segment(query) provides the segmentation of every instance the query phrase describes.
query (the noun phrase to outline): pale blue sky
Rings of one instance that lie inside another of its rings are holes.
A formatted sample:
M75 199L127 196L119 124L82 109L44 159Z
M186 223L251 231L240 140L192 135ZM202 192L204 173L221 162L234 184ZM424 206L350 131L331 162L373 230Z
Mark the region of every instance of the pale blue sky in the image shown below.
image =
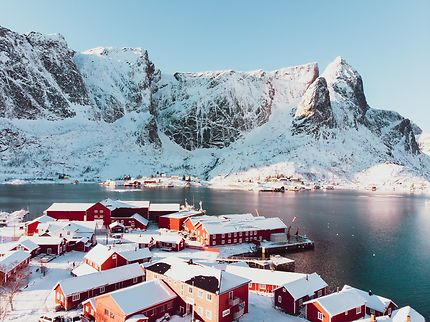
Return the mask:
M33 30L45 33L62 33L74 50L82 50L98 46L118 46L141 47L147 49L153 62L164 72L214 70L227 69L246 70L263 69L268 70L315 61L319 62L321 71L338 55L342 56L359 71L363 78L369 104L376 108L393 109L410 118L427 131L430 131L429 89L430 83L430 0L409 1L387 0L346 1L342 0L286 1L219 0L215 1L194 0L184 1L167 0L145 1L132 1L82 0L66 1L48 0L40 1L0 0L0 25L22 33Z

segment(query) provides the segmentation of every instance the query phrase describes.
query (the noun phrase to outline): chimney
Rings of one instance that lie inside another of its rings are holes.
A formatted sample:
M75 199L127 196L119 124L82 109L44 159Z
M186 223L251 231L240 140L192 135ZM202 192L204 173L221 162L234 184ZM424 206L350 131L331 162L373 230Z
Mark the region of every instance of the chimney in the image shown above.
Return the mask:
M371 322L375 322L376 320L375 319L375 315L373 314L371 314L370 320Z
M373 294L371 290L368 291L369 296L372 296Z
M408 314L406 318L406 322L411 322L411 318L409 314Z

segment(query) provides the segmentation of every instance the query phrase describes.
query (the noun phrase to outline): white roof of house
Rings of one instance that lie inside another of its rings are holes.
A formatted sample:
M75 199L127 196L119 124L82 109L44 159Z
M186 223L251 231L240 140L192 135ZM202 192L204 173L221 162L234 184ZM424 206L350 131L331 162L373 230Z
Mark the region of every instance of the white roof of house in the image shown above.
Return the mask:
M328 286L328 285L317 273L307 274L306 277L304 277L288 283L284 284L283 286L291 295L295 300L302 298L306 296L312 296L315 292Z
M125 228L124 224L121 223L117 221L114 222L113 221L110 225L109 223L109 228L111 228L111 229L117 226L119 226L123 228Z
M178 203L164 203L166 204L160 203L151 203L149 207L149 211L171 211L178 212L180 209L180 204Z
M219 293L221 294L245 284L249 284L250 280L215 268L173 257L167 257L148 266L145 269L162 274L175 280L178 280L213 293Z
M354 290L343 290L325 296L308 301L303 304L306 304L316 302L323 307L328 314L333 317L339 314L361 306L365 304L365 299L361 296Z
M392 302L393 301L389 299L375 294L369 294L369 292L364 291L360 289L358 289L348 285L345 285L342 290L355 290L361 296L365 299L366 303L366 307L376 310L376 311L384 313L384 312Z
M141 321L142 319L144 320L148 317L144 314L137 314L132 316L128 318L127 317L125 321L128 322L134 322Z
M106 261L111 255L115 253L123 257L128 261L134 261L140 259L151 258L152 255L148 248L137 248L137 245L125 245L128 247L122 247L121 245L111 246L107 246L100 244L98 244L83 257L90 260L98 265L100 265Z
M150 202L148 201L136 201L126 200L128 201L122 200L116 200L108 198L100 202L104 205L104 206L111 210L119 209L124 208L149 208Z
M281 219L276 217L272 218L266 218L262 216L256 217L251 214L240 214L236 215L224 215L216 217L217 216L206 216L202 220L198 220L202 217L195 217L196 222L200 222L206 231L210 234L221 234L238 232L253 231L261 230L286 229L287 227L282 221Z
M45 212L52 211L85 211L91 207L95 205L95 203L53 203L50 207L45 210Z
M237 275L250 280L254 283L265 284L280 286L293 281L307 277L306 274L300 273L267 270L247 267L235 265L227 265L225 270L230 273Z
M376 322L377 321L386 322L392 322L392 321L391 317L387 316L377 316L379 317L375 317ZM372 322L372 320L370 316L369 318L367 318L356 320L358 322ZM403 322L405 322L404 320Z
M405 306L393 312L391 318L393 322L405 322L407 321L407 317L409 314L410 318L410 322L425 322L425 318L419 313L411 307L409 306Z
M56 220L55 219L45 214L45 215L40 216L36 218L29 222L28 223L38 222L41 223L52 221Z
M0 258L0 271L7 273L26 260L30 258L30 254L28 252L21 250L15 250L17 251L12 251L5 254L5 256L1 257Z
M65 239L61 237L43 236L28 236L24 237L21 237L20 240L25 240L27 239L40 246L41 245L60 245L64 240Z
M159 235L153 235L154 240L158 241L159 242L169 243L178 244L183 240L183 237L181 235L175 234L161 234Z
M130 217L136 220L142 224L146 226L148 226L148 221L149 223L148 219L144 218L144 217L137 213L135 214Z
M152 254L149 248L139 248L135 249L118 252L129 262L130 262L142 259L151 258L152 258Z
M124 234L123 239L124 240L125 240L136 243L142 243L146 244L150 243L153 238L154 235L152 234L134 234L130 233L128 234Z
M126 265L115 268L81 276L68 278L57 283L54 288L59 284L65 295L70 295L76 293L84 292L84 291L115 283L126 280L145 275L144 271L138 263L133 263L135 264Z
M157 280L152 280L146 282L140 283L136 285L114 291L104 296L110 296L116 303L124 313L126 316L154 306L167 301L177 298L177 296L163 281Z
M98 272L96 269L89 265L85 263L82 263L82 264L78 266L74 269L72 270L72 274L74 274L76 276L80 276L89 274L93 273Z
M30 252L35 250L39 248L39 245L32 241L33 240L27 239L23 239L18 242L19 245L25 248Z
M167 218L171 218L180 219L185 218L202 215L203 214L202 211L192 210L187 210L185 211L181 211L165 215L164 215L160 217Z

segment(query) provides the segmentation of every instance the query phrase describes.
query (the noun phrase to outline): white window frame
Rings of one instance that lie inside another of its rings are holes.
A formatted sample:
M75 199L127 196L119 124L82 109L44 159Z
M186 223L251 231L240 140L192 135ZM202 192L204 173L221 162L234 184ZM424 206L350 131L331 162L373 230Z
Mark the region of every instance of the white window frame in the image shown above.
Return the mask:
M318 312L318 316L317 316L319 321L320 319L322 321L324 317L323 314L324 313Z
M360 314L361 312L361 307L362 306L356 308L356 314Z
M212 302L212 294L211 293L207 293L206 296L206 300L210 302Z
M203 294L204 294L202 290L198 290L198 297L202 299L203 299Z
M76 293L72 295L72 301L76 301L80 300L80 293Z
M212 311L207 309L206 310L205 315L208 320L212 320Z
M100 293L104 293L105 291L105 286L101 286L99 289L99 291Z
M282 303L282 296L280 295L278 295L278 303Z
M227 310L222 311L222 317L225 317L229 315L230 313L230 309L225 309Z

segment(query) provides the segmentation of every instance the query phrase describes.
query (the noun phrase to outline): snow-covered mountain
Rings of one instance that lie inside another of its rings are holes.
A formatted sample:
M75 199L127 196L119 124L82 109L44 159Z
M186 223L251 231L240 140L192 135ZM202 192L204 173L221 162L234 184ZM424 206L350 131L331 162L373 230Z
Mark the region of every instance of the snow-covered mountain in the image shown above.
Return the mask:
M250 72L221 71L215 72L162 74L144 50L128 48L96 48L79 54L70 49L62 36L31 33L22 35L0 27L0 178L6 180L14 178L40 179L57 177L59 173L66 173L75 178L91 180L119 177L125 174L146 175L159 171L175 174L193 174L209 180L214 184L236 183L275 175L299 175L309 181L336 182L348 185L366 185L407 186L413 183L430 187L430 157L420 151L428 145L415 139L422 132L416 125L396 112L374 109L367 105L362 79L358 72L339 56L321 74L316 63L267 72L261 70Z

